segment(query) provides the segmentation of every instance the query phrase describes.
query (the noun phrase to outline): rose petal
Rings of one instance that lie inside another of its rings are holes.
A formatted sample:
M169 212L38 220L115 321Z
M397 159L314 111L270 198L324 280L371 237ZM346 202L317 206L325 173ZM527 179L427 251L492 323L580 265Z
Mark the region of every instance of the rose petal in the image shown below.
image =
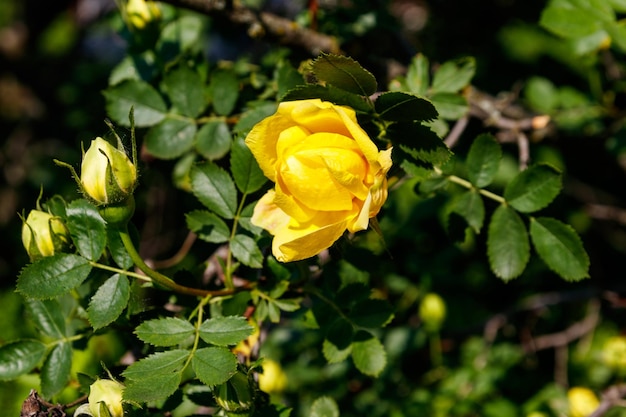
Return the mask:
M284 262L288 262L300 260L312 257L318 254L332 245L336 240L340 238L346 229L346 221L342 221L337 223L327 225L323 227L312 226L304 229L295 229L288 227L281 230L274 238L272 247L272 251L277 260Z
M274 203L275 191L270 189L257 203L254 209L251 219L252 224L267 230L272 234L274 234L279 230L287 226L291 218Z

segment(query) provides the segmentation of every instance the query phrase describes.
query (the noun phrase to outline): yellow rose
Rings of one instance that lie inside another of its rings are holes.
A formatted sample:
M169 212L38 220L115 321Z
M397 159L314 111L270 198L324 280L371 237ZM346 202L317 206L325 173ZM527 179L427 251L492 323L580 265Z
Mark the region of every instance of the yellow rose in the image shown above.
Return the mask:
M354 232L367 229L370 219L376 215L387 198L387 185L386 174L392 165L391 149L380 151L357 122L355 112L350 108L315 99L281 102L276 113L255 125L246 138L246 142L266 176L275 183L275 188L263 196L257 204L252 217L252 223L267 230L274 236L272 249L275 257L282 262L296 261L314 256L332 245L345 231Z
M263 391L269 394L274 393L279 393L285 390L287 386L287 377L280 364L273 360L265 358L262 363L263 372L259 375L258 380L259 388Z
M567 394L570 412L570 417L587 417L597 409L599 405L599 401L594 392L587 388L583 387L573 387L568 390Z
M128 0L126 7L126 12L128 24L132 27L141 30L148 24L161 18L161 11L157 4L152 1L138 0Z

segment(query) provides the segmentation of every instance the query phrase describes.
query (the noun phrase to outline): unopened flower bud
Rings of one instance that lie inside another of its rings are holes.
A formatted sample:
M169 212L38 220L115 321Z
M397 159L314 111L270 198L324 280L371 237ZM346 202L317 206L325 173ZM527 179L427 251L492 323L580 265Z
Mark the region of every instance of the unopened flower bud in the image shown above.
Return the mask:
M124 385L114 380L108 379L99 379L90 386L90 392L88 398L90 413L95 417L106 417L106 412L107 411L111 417L123 417L124 412L123 407L123 396ZM103 412L102 408L107 410Z
M68 248L70 244L70 236L67 228L60 218L40 210L32 210L24 222L22 228L22 242L31 260L33 261L42 257L51 256Z
M126 7L127 23L133 28L140 30L152 22L161 19L161 10L155 2L148 0L128 0Z
M239 370L225 383L217 387L214 393L215 402L229 415L245 416L252 413L254 404L254 392L247 375Z
M92 141L91 145L83 157L80 181L85 192L97 205L115 204L125 200L133 193L137 180L137 170L124 151L116 148L104 139L98 137Z
M419 308L419 315L427 330L432 331L438 331L440 328L446 316L446 306L444 300L438 295L434 293L429 293L424 296Z
M606 365L620 374L626 374L626 337L622 336L615 336L610 338L606 341L602 350L603 358Z

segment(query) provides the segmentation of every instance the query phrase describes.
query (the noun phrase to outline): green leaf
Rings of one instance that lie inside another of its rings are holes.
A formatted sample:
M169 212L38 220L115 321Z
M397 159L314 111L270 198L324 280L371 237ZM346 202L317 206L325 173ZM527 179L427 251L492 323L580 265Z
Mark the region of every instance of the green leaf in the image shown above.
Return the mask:
M65 387L69 380L70 376L72 361L72 349L70 343L64 342L56 345L48 355L41 369L41 393L44 398L50 398L59 393Z
M117 319L127 305L130 297L130 287L128 279L125 275L118 274L114 274L101 285L91 299L87 311L88 319L94 329L99 329L111 323Z
M131 108L134 108L134 117L135 127L147 127L158 123L163 120L167 112L167 107L165 102L159 93L149 84L143 81L133 80L126 80L103 91L106 101L106 107L107 113L113 120L117 124L123 126L130 127L128 115Z
M230 219L234 217L237 207L237 194L234 183L228 173L212 162L194 166L190 172L193 193L199 199L201 203L221 217Z
M352 359L355 365L360 372L366 375L374 377L379 376L385 367L387 362L385 349L381 342L377 338L366 332L362 331L357 334L352 344Z
M561 173L555 168L546 164L540 164L532 166L521 172L507 185L504 191L504 197L510 205L520 212L529 213L537 211L545 207L554 200L561 190Z
M206 36L206 19L201 14L186 14L165 25L161 31L159 39L157 43L157 50L161 59L168 60L180 60L183 55L183 52L194 51L198 53L201 52L204 37Z
M236 316L226 316L224 317L214 317L203 322L200 327L200 337L206 342L215 345L222 346L235 345L246 338L251 335L254 329L247 321L244 317Z
M46 352L46 345L36 340L21 340L6 344L0 347L0 380L11 380L29 372L41 362Z
M424 162L428 164L441 165L448 161L452 153L442 140L429 128L418 123L409 123L399 122L391 125L387 130L387 138L391 140L394 145L398 145L401 150L412 158L420 162Z
M199 154L208 160L216 160L220 159L227 154L231 147L232 141L232 136L230 131L226 122L222 120L210 120L199 129L195 138L195 147Z
M251 218L253 214L256 205L258 201L255 201L245 206L240 215L239 221L239 225L243 228L251 233L256 236L260 236L263 232L264 229L254 225L251 222Z
M485 133L476 137L469 150L466 162L469 180L477 187L482 188L487 186L492 183L497 173L502 155L502 150L499 144L493 135Z
M525 98L534 110L547 113L555 110L558 106L560 104L559 91L552 81L544 77L534 76L527 80L525 84L524 91Z
M563 6L565 5L551 5L543 9L539 22L542 27L559 36L566 38L578 38L593 34L602 28L602 22L593 14L582 8Z
M208 385L213 386L221 384L227 381L233 375L237 372L237 358L230 350L224 347L207 347L198 349L192 359L192 366L199 380Z
M325 338L322 345L322 352L325 358L329 364L338 363L343 361L347 359L350 355L352 351L352 345L348 344L346 348L340 348L332 342Z
M233 256L245 265L255 268L261 268L263 264L263 256L254 239L246 235L241 234L237 234L231 242L231 249Z
M415 94L423 96L427 94L430 82L430 67L428 59L424 55L420 53L413 58L408 68L405 80L409 91Z
M326 330L326 335L325 339L339 350L345 350L350 346L354 332L354 329L351 323L343 317L339 317L332 322L332 323Z
M174 346L193 341L193 337L195 333L195 327L188 321L172 317L154 319L145 321L138 326L134 332L140 340L155 346Z
M235 74L229 70L216 70L211 75L209 86L209 93L214 111L219 115L228 115L233 111L239 95L239 82Z
M208 211L197 210L188 213L185 215L188 228L192 231L197 234L199 238L205 241L215 243L222 243L228 241L230 238L230 231L226 223L219 217Z
M386 326L394 317L394 310L388 301L380 299L368 299L356 303L349 314L349 318L358 326L368 328L378 328Z
M75 245L82 256L90 260L95 261L99 259L103 252L106 245L107 238L106 229L106 223L95 206L84 199L78 199L69 204L67 208L67 225Z
M434 106L428 100L409 94L398 91L396 92L387 92L380 95L375 102L375 107L376 111L383 120L392 121L401 121L405 122L418 121L424 121L436 119L438 114Z
M327 101L337 105L346 106L363 113L368 113L372 111L372 106L370 102L362 96L354 94L330 85L325 86L313 84L294 87L283 96L281 101L289 101L309 99L319 99L323 101Z
M58 254L53 256L43 258L29 265L21 271L17 283L17 291L27 298L43 299L48 298L52 298L67 293L81 284L88 276L92 268L87 259L73 254Z
M500 205L493 214L489 225L487 241L487 252L491 268L495 275L506 281L510 280L517 277L523 272L530 257L530 247L526 228L523 222L515 210L509 206L505 205Z
M141 379L127 380L126 387L123 392L123 397L125 401L141 403L164 400L174 393L179 388L182 378L182 372L163 374L161 373Z
M452 204L452 212L456 213L463 217L469 226L477 233L479 233L483 225L485 216L485 208L483 200L479 193L475 190L469 190L456 197Z
M304 83L303 75L298 70L294 68L288 60L281 60L277 65L274 74L274 79L276 80L277 88L277 97L281 98L286 92L295 87Z
M441 92L455 93L463 89L469 84L475 73L476 67L475 59L472 57L467 57L456 60L444 62L433 75L432 90L435 93L443 93Z
M309 414L310 417L340 417L339 408L333 398L323 396L316 399L311 406L311 410Z
M189 350L177 349L160 352L157 352L130 365L122 374L127 379L135 381L139 381L153 377L169 375L183 372L183 366L190 354Z
M262 187L266 183L267 179L258 164L252 153L245 143L243 138L237 138L234 142L232 148L230 162L232 175L237 186L240 191L245 194L253 193Z
M552 218L541 217L537 218L531 218L530 229L530 234L535 250L548 266L552 270L568 281L578 281L589 276L588 272L589 266L589 258L578 235L572 227Z
M206 102L203 93L204 86L202 80L197 72L184 65L182 65L171 71L166 74L163 81L164 86L175 110L185 116L194 118L200 115L204 109Z
M61 305L57 299L49 300L39 300L26 298L25 303L28 313L35 323L38 329L43 333L48 336L56 339L60 339L66 336L66 328L65 319L63 315Z
M168 116L150 129L147 133L144 139L146 148L149 153L160 159L173 159L179 157L189 150L193 148L197 128L193 120L176 118Z
M365 96L369 96L376 92L377 88L377 83L375 77L358 63L349 57L337 55L326 54L322 54L312 62L311 68L314 74L318 79L334 86L352 93Z
M430 96L431 103L435 106L440 118L447 120L457 120L466 115L469 111L469 106L466 99L462 96L458 94L442 92L443 93L436 93Z
M128 252L122 242L119 232L119 230L113 227L107 227L107 245L110 253L113 259L117 265L121 268L126 270L134 266L134 263Z

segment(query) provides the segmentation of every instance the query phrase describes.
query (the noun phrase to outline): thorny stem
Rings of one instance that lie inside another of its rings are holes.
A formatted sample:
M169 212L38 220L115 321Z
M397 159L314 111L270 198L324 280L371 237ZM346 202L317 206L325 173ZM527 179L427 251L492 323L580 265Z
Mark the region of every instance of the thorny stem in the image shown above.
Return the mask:
M229 295L234 293L237 290L232 286L225 290L220 290L214 291L188 287L179 284L168 277L150 268L143 260L135 248L127 229L119 230L120 237L125 248L136 266L152 281L175 292L182 294L204 297ZM140 274L133 274L123 271L122 273L131 276L135 276Z

